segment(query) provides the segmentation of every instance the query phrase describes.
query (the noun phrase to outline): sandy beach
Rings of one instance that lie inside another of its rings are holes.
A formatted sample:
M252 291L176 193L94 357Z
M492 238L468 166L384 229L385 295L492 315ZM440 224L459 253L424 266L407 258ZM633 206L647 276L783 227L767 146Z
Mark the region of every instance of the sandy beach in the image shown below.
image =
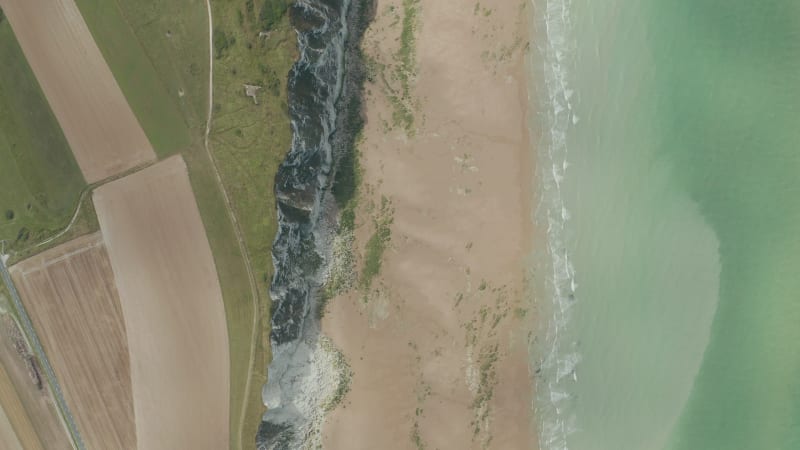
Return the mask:
M532 377L528 364L528 342L533 319L526 284L526 262L532 248L530 210L533 164L527 127L528 83L524 60L528 45L526 4L522 1L496 2L486 6L473 0L433 1L381 0L362 45L370 68L370 80L366 86L366 125L359 148L362 177L356 223L356 258L363 266L364 250L378 223L390 223L390 238L375 280L330 300L322 329L347 358L352 372L350 391L328 416L323 429L324 449L465 449L472 448L527 449L538 448L532 410ZM410 48L402 32L410 23L416 37L411 53L414 65L403 75L403 55ZM416 20L405 20L411 4L416 12ZM404 109L414 117L401 120Z

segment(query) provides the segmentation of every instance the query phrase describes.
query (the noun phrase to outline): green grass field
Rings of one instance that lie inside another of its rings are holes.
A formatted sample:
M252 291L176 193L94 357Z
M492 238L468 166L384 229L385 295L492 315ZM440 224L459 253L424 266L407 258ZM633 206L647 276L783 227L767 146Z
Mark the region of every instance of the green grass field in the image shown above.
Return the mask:
M261 388L265 382L268 357L269 282L272 276L271 245L277 228L273 190L274 175L290 144L291 136L286 101L287 73L296 56L294 31L290 27L280 0L226 0L212 3L216 37L224 36L225 47L214 60L214 118L211 136L211 148L242 231L258 284L259 306L254 312L248 278L241 252L209 159L202 144L207 110L208 50L208 28L206 6L202 0L150 0L124 1L76 0L92 33L142 126L161 157L181 152L187 163L193 187L215 259L225 302L231 352L231 448L255 448L255 436L263 411ZM250 364L251 335L254 313L260 322L250 390L245 392L245 382ZM264 86L258 93L259 105L244 95L244 83ZM265 25L272 26L268 40L257 36ZM243 425L241 419L242 406L245 402L247 408ZM270 6L266 14L260 14L263 5Z
M0 83L0 239L6 240L6 249L18 252L58 232L68 224L76 207L85 182L63 134L6 20L1 20L0 25Z

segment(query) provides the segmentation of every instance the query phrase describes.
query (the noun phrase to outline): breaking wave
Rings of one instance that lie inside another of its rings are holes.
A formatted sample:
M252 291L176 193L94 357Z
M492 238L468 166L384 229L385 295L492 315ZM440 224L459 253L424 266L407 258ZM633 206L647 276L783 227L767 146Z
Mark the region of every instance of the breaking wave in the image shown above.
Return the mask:
M546 234L546 254L540 256L536 264L537 273L546 274L538 291L545 300L541 306L542 322L538 340L533 347L537 385L536 412L539 421L540 447L544 450L568 450L568 438L577 428L572 389L577 379L581 357L576 340L571 336L569 328L573 308L579 300L578 286L568 247L570 214L564 200L563 187L569 171L569 153L568 136L579 120L574 107L574 91L570 83L576 45L572 33L571 0L533 0L535 15L532 22L534 40L538 45L533 61L532 77L538 99L537 110L542 129L538 155L539 204L536 214L536 221Z

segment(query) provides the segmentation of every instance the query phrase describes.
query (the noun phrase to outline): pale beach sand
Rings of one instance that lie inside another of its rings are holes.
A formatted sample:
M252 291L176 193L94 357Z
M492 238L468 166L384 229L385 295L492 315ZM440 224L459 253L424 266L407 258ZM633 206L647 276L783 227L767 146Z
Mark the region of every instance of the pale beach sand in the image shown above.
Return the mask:
M409 83L416 125L409 137L393 119L393 102L388 96L389 86L398 87L396 72L404 9L402 0L381 1L362 45L377 72L366 85L366 126L360 147L363 178L357 214L356 245L362 261L364 245L370 237L382 197L388 198L392 211L391 240L371 289L357 289L330 301L322 329L345 354L352 368L351 390L327 419L323 429L325 449L468 449L472 448L537 449L531 401L533 385L528 362L528 342L533 320L526 286L527 258L531 250L530 194L532 167L531 147L527 129L528 83L524 60L528 42L525 2L478 3L473 0L421 0L418 6L416 68Z

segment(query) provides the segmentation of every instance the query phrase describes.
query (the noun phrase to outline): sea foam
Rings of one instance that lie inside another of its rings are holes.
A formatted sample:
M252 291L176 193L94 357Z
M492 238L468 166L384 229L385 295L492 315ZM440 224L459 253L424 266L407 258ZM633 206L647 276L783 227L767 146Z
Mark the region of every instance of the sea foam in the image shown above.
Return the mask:
M568 333L572 308L579 298L575 271L566 247L567 228L571 215L562 195L563 184L568 178L568 135L579 122L573 106L576 93L570 82L570 70L575 47L570 12L571 0L533 0L533 36L537 46L532 61L531 74L539 102L535 106L542 129L538 152L539 205L536 214L536 220L541 229L547 230L545 252L537 258L536 273L547 274L536 291L545 301L540 302L541 328L533 349L534 370L537 375L537 396L534 407L539 423L540 447L544 450L568 450L567 437L577 430L571 388L577 379L581 358L576 342Z

